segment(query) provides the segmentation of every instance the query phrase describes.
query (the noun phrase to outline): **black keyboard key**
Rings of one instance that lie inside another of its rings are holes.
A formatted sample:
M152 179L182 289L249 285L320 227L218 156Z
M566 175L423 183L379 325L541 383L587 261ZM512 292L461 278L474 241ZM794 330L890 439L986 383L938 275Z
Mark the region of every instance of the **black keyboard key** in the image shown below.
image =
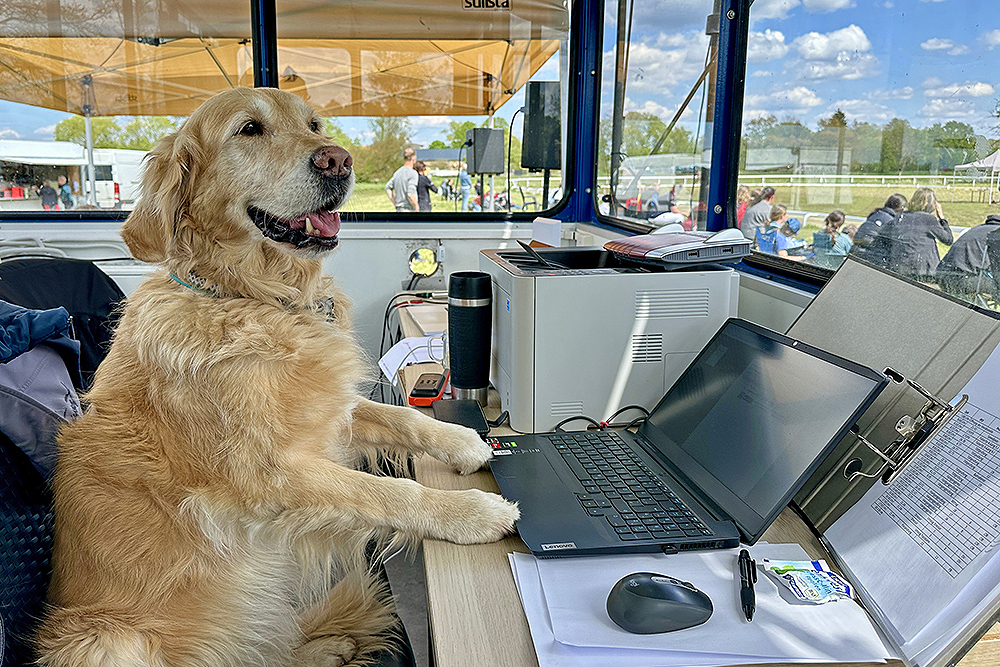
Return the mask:
M614 508L621 512L628 512L631 510L631 506L628 502L623 499L618 499L612 498L611 502ZM611 499L611 493L607 496Z
M599 517L600 516L604 516L608 510L604 508L594 507L596 508L587 508L587 513L591 516Z
M625 519L619 514L612 513L606 515L606 519L612 527L623 527L627 525Z
M571 469L579 480L591 479L591 477L583 468L575 458L563 455L563 459Z
M620 535L631 534L633 528L625 526L623 527L615 527L615 532Z

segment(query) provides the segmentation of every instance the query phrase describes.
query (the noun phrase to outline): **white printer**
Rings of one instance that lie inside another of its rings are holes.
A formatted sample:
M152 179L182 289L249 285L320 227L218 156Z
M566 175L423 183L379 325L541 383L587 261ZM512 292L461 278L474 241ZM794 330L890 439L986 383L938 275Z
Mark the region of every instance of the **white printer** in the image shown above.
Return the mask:
M493 277L494 299L491 380L499 392L503 409L509 411L511 428L521 432L546 432L564 419L582 414L601 421L623 406L638 404L650 410L727 319L736 316L739 276L733 269L716 264L687 266L677 270L630 260L598 247L482 250L479 268ZM637 410L616 417L616 422L642 416ZM568 431L589 426L583 420L566 424Z

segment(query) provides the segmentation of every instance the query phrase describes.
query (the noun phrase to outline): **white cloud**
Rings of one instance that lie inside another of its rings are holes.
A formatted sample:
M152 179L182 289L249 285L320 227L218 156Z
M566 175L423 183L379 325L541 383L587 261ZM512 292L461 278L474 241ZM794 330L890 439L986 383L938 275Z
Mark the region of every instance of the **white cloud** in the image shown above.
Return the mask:
M655 94L662 98L672 95L674 86L683 85L685 89L694 83L703 70L708 38L704 33L690 33L681 36L680 41L662 35L652 45L644 42L633 43L630 49L629 62L629 78L627 84L627 92L634 93ZM604 71L613 73L615 65L615 56L614 49L604 52ZM659 48L658 43L666 45L676 45L676 48Z
M754 70L751 75L753 77L768 77L773 76L773 72L764 70Z
M928 51L939 50L943 50L953 48L954 44L950 39L943 39L934 37L920 44L921 48Z
M975 109L973 103L968 100L951 98L947 99L934 98L929 100L917 113L931 121L968 120L978 120L982 117Z
M783 32L767 29L763 32L750 31L748 39L748 45L747 58L748 62L762 62L782 58L789 52L789 46L785 44L785 38Z
M944 81L937 77L929 77L922 82L922 87L926 88L938 86L942 86L944 83Z
M836 60L842 54L849 52L868 52L872 46L864 31L858 25L852 24L844 28L825 34L810 32L802 35L793 41L792 46L797 49L802 57L807 60Z
M900 99L907 100L913 97L914 90L911 86L906 86L901 88L891 89L887 91L880 89L876 89L866 93L865 97L870 100L891 99Z
M804 8L811 13L828 13L839 10L854 7L855 3L851 0L802 0Z
M966 54L970 52L970 48L966 45L959 45L947 52L952 56L962 55Z
M744 117L748 118L772 115L780 116L789 113L802 116L812 108L823 104L822 100L815 92L804 86L797 86L789 89L771 91L765 94L746 95L744 107Z
M987 47L991 50L997 46L1000 46L1000 28L980 34L980 40L986 43Z
M445 116L413 116L408 119L413 129L417 130L425 128L440 128L448 126L452 119Z
M11 128L4 128L0 130L0 138L13 139L17 139L21 137L20 133Z
M801 0L756 0L753 4L751 14L751 19L775 19L782 20L786 18L793 9L801 4Z
M994 94L995 90L994 86L983 82L974 82L968 81L962 84L958 84L954 83L937 87L929 87L924 90L924 95L933 98L964 97L981 97Z
M850 122L856 121L880 124L885 123L897 115L894 110L885 105L869 99L843 99L831 104L828 108L839 108L844 112Z
M43 135L50 136L53 134L56 124L40 127L34 130L34 134L39 135Z
M843 52L833 61L814 61L805 63L799 70L802 77L813 80L831 79L852 80L873 76L877 71L879 61L872 54Z

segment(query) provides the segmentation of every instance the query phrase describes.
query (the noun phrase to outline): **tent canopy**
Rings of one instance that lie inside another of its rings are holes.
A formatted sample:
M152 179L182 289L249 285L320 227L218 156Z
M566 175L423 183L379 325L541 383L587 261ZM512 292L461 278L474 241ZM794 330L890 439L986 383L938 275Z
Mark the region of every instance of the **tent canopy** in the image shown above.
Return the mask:
M484 115L501 106L555 53L568 33L568 12L565 0L499 0L507 9L476 9L484 0L424 0L414 3L374 0L332 3L315 0L294 0L277 4L279 87L299 95L327 116ZM6 4L14 19L0 23L0 98L80 114L89 106L90 115L186 115L216 92L229 87L254 85L248 1L122 0L120 5L91 0L51 0L46 3L12 0Z
M955 170L974 168L992 173L1000 170L1000 150L998 150L990 155L977 161L955 166Z

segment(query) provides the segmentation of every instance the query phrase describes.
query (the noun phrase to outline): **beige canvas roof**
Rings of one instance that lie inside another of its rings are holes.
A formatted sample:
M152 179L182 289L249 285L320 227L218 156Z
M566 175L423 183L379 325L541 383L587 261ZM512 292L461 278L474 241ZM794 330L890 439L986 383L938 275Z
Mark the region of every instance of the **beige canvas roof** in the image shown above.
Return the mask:
M568 31L567 4L558 0L422 0L406 3L383 0L361 0L333 3L304 0L277 3L279 86L301 96L327 116L481 115L499 107L555 53ZM95 0L38 3L31 0L13 0L7 4L15 19L0 24L0 98L80 114L89 102L93 115L186 115L214 93L230 86L253 86L249 6L246 0L207 2L132 0L114 6ZM508 6L506 10L477 9L487 2ZM56 5L56 16L31 16Z

